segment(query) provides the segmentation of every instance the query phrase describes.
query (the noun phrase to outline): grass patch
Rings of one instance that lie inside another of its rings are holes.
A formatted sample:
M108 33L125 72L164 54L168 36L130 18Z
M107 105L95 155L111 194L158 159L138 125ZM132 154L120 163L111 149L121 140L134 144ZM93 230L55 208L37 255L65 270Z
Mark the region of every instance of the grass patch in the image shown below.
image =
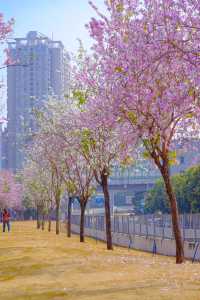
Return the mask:
M200 278L200 268L198 263L192 264L188 261L182 265L176 265L174 258L159 256L153 256L148 253L116 247L114 251L107 251L104 243L98 242L87 238L85 243L79 243L78 235L71 238L67 238L65 232L57 237L54 232L40 231L36 230L34 222L26 222L24 223L12 223L12 233L6 234L0 233L0 299L5 300L147 300L149 299L158 300L162 299L167 300L179 299L184 300L200 300L200 290L199 286Z
M9 281L12 278L17 277L21 277L26 276L24 277L31 276L40 275L45 272L47 272L47 268L52 265L48 264L45 264L39 263L24 265L24 259L20 264L20 260L18 260L18 265L15 264L13 263L17 260L10 262L7 266L3 267L3 271L0 271L0 281L6 281L6 279L7 277Z

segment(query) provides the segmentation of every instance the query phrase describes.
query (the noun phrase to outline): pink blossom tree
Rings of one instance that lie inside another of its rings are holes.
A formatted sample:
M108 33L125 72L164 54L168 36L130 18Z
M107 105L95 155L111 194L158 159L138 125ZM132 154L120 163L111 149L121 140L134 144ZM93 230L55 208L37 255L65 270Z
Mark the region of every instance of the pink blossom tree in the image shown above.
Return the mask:
M14 208L12 209L18 210L22 208L22 188L21 184L16 181L15 176L15 175L8 171L1 171L0 174L0 207L3 208Z
M128 136L124 136L120 134L121 131L118 123L114 121L112 122L108 120L106 112L104 111L105 107L102 110L101 101L95 103L95 101L90 99L85 106L84 112L80 113L80 125L81 143L79 149L87 162L92 167L96 181L102 188L104 196L105 206L106 233L107 241L107 249L110 250L113 248L112 244L111 225L110 198L108 182L109 178L112 173L112 169L114 165L126 164L132 162L132 158L130 148L128 142Z
M173 148L174 143L182 133L183 125L186 131L188 122L196 112L196 104L199 93L199 63L200 7L198 1L188 0L184 1L162 0L146 1L142 4L135 0L115 0L106 1L108 16L102 15L95 6L91 3L99 16L98 20L92 19L88 27L91 35L94 39L93 50L93 55L98 58L98 66L96 70L102 77L102 84L101 89L109 96L101 98L101 106L107 108L108 120L115 119L125 128L124 134L132 134L134 145L136 140L142 142L149 157L153 160L160 171L164 181L171 209L173 229L176 243L176 262L181 264L184 260L184 254L176 200L170 178L170 159L174 155Z
M82 154L88 163L92 166L96 181L102 188L105 201L105 214L106 226L107 248L109 250L113 248L112 244L111 225L110 200L108 181L110 175L114 164L130 164L132 161L132 155L133 149L130 147L129 134L124 135L124 131L121 130L121 126L116 118L111 118L110 101L112 104L113 96L109 91L111 87L111 81L106 80L101 68L101 62L94 52L94 56L89 56L83 55L81 60L79 59L78 64L75 65L73 75L74 80L73 85L73 98L80 110L79 115L74 118L77 120L76 125L79 129L79 133L81 137L78 149ZM131 141L133 142L132 136Z
M96 188L96 184L94 178L93 168L91 166L77 151L73 151L70 155L69 152L65 160L66 161L65 166L70 165L70 168L65 170L66 186L69 193L71 189L79 200L81 212L80 219L80 242L84 242L85 237L84 236L85 214L85 210L88 202L91 197L95 192ZM69 232L70 228L70 218L69 221L68 236L71 234ZM70 203L67 204L70 205Z
M55 207L55 203L53 195L52 186L52 178L47 168L43 168L43 165L31 160L28 160L23 170L23 194L25 207L26 206L36 209L37 215L37 228L39 229L41 225L44 230L45 217L48 216L48 231L51 231L51 216L52 212ZM41 223L41 217L42 218L42 225Z
M33 161L38 165L40 169L46 170L50 179L51 187L49 191L51 194L51 199L54 199L55 203L56 217L56 234L60 234L60 203L63 192L63 179L60 172L61 164L59 153L61 153L60 145L53 139L52 133L48 131L47 124L43 123L36 135L35 133L33 145L31 145L30 156Z
M11 33L12 33L13 29L14 19L12 19L6 22L2 13L0 13L0 42L3 43L4 43ZM12 63L9 55L9 52L6 48L5 52L7 57L4 63L6 65L10 65L8 64Z
M69 199L68 204L68 236L70 236L70 219L71 213L70 209L71 201L71 197L76 196L79 200L81 210L80 223L80 242L84 242L84 229L85 209L88 202L95 190L96 184L94 180L94 174L93 169L85 158L80 150L81 144L80 128L78 127L76 121L79 116L79 112L74 106L69 103L56 102L50 101L47 106L47 109L42 116L43 132L44 134L42 139L43 143L47 137L50 137L51 145L48 143L48 152L51 147L51 158L54 151L55 162L58 174L62 178L63 186L63 190L67 191ZM44 154L46 157L47 149Z
M4 44L9 36L12 32L13 29L14 19L12 19L6 22L2 13L0 11L0 43L4 45ZM8 49L5 49L5 57L6 55L5 61L0 62L0 69L6 68L6 67L12 63L10 58ZM0 108L0 123L4 123L5 121L4 117L3 119L1 114L2 113L1 110L3 110L1 106ZM1 89L3 85L1 85L0 87Z
M0 39L1 41L5 41L8 36L12 31L13 29L14 19L12 19L7 22L4 19L4 17L2 13L0 13Z

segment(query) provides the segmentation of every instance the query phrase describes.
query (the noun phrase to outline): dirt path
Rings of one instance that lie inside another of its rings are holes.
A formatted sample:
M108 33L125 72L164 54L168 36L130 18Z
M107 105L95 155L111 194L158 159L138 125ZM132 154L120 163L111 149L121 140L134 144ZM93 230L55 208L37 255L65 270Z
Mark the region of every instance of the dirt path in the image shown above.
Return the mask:
M16 223L12 224L12 232L8 234L0 232L0 300L71 300L138 300L177 299L200 300L200 264L192 264L188 261L183 265L175 265L175 259L166 257L158 256L154 257L150 254L137 251L131 251L121 248L117 248L113 251L109 251L105 250L105 244L88 239L85 244L80 244L76 235L69 240L64 233L57 237L53 232L39 231L35 229L35 224L29 222L24 223Z

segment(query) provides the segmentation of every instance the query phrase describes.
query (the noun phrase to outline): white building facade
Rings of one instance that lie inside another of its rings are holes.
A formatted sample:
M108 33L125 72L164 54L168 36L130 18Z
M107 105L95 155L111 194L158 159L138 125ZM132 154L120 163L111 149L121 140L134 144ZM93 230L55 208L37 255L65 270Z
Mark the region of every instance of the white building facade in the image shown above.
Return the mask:
M12 42L8 43L8 45L10 56L14 63L14 65L8 67L7 74L7 99L8 121L8 148L7 154L8 168L14 172L21 169L23 165L25 146L30 138L30 134L36 130L36 126L34 120L33 109L37 109L41 107L48 98L53 97L57 99L63 99L69 89L69 57L64 48L63 44L59 41L54 41L43 35L35 31L32 31L27 34L26 38L17 38Z

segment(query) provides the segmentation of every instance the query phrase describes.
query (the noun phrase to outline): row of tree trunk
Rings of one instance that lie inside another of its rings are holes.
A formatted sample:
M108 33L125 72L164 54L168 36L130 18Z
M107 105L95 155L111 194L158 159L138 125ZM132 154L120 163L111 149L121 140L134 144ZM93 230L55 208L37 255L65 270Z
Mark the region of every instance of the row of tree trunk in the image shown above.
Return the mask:
M104 195L105 203L105 213L106 227L107 247L108 251L113 249L112 241L111 226L111 222L110 203L110 197L108 187L108 176L103 174L102 179L102 187ZM87 203L87 201L81 201L81 199L79 199L81 213L80 216L80 242L84 242L85 238L84 237L85 217L85 211ZM71 238L71 210L73 201L73 197L69 197L68 201L67 218L67 236Z
M166 191L169 201L171 209L172 219L172 224L176 245L176 263L180 264L180 263L184 262L184 254L183 241L181 235L179 220L179 216L176 198L172 188L172 185L170 179L170 175L167 168L166 170L162 170L162 175L164 180ZM109 250L113 249L112 241L111 226L110 200L108 185L108 176L103 174L102 179L102 186L105 202L105 213L106 227L107 249ZM80 242L84 242L84 226L85 212L86 204L82 205L80 202L81 213L80 220ZM70 237L71 235L71 210L73 198L70 198L68 204L67 227L67 236Z
M172 186L170 179L169 169L164 167L161 171L164 180L167 196L168 194L169 202L171 207L172 221L173 230L176 244L176 263L182 263L184 260L184 250L179 221L179 217L176 199L175 195L173 191ZM112 242L111 223L110 202L110 198L108 186L108 176L105 171L101 176L101 184L103 191L105 203L105 213L106 233L107 249L112 251L113 247ZM83 202L80 198L79 200L81 212L80 219L80 242L84 242L85 238L84 236L85 218L85 211L87 203L87 198ZM69 197L68 203L67 216L67 236L71 238L71 211L73 199L72 197ZM42 211L41 207L37 207L37 228L44 230L45 222L45 215ZM56 207L56 234L59 234L60 230L60 207L58 204ZM49 213L48 218L48 231L51 231L51 213ZM57 202L60 203L60 201Z
M48 222L48 231L51 232L52 226L51 213L50 211L48 215L47 216L44 212L43 214L41 207L37 207L36 213L37 225L37 229L41 229L44 230L45 228L45 224L47 220ZM59 224L59 220L58 218L58 222Z

